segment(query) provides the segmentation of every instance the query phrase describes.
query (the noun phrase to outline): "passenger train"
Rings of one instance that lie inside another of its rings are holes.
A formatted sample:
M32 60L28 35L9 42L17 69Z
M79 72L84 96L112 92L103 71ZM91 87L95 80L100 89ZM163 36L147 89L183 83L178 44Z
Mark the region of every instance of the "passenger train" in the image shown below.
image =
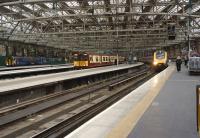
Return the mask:
M7 56L9 57L5 58L5 65L9 67L16 66L21 66L36 65L54 64L64 64L67 63L63 60L65 59L59 58L54 58L38 57L23 57L11 56Z
M120 64L124 62L125 60L125 58L121 56L112 55L106 54L95 54L84 52L77 52L79 53L74 53L73 58L74 56L74 68L77 69L88 68L104 66L112 65L117 64L117 62Z
M168 56L166 51L160 50L159 51L155 51L153 55L153 68L156 70L161 70L167 67L168 65Z

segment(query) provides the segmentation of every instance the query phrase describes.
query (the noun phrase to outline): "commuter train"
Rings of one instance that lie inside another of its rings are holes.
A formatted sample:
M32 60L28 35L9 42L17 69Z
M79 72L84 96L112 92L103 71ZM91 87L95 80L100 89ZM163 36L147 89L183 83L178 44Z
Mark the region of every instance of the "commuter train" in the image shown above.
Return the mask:
M8 66L20 66L35 65L53 64L63 64L66 62L61 58L54 58L38 57L20 57L14 56L10 56L6 58L5 61L5 65Z
M167 67L168 65L168 55L166 51L160 50L159 51L155 51L153 55L153 68L156 70L161 70Z
M105 54L94 54L83 52L79 52L81 53L74 53L73 58L74 56L74 68L77 69L88 68L104 66L112 65L117 64L117 62L120 64L124 62L125 61L125 57L113 55ZM117 58L118 56L118 60Z

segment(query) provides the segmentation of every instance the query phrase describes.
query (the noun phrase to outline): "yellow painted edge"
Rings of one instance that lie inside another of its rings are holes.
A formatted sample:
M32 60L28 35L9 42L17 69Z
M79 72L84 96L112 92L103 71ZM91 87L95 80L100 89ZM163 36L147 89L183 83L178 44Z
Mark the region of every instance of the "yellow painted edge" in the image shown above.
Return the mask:
M111 131L107 136L107 138L124 138L128 136L131 131L135 126L140 118L150 105L154 99L158 94L165 83L172 74L174 70L174 68L170 73L166 78L167 79L162 79L159 83L155 88L150 90L142 99L142 100L138 102L136 106L121 120L120 121Z

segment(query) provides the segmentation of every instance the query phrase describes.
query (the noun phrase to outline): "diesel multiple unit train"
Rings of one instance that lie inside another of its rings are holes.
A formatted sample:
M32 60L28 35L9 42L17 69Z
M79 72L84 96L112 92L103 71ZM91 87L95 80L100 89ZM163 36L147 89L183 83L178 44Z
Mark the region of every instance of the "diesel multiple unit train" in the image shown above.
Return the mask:
M114 65L119 63L120 64L125 62L125 57L108 54L98 54L83 52L77 52L79 53L74 53L73 58L74 56L74 60L73 62L74 68L79 69L95 67L105 66L110 65ZM151 57L149 62L152 63L152 67L156 70L161 70L167 67L168 65L168 56L167 52L162 50L158 50L153 53L153 57Z
M20 57L14 56L10 56L6 58L5 57L5 62L6 66L10 67L15 66L21 66L36 65L52 64L64 64L66 63L63 58L54 58L38 57Z
M83 68L87 68L96 67L105 66L123 63L125 60L125 58L121 56L112 55L106 54L97 54L82 52L78 53L76 53L72 56L74 56L74 68L78 69Z
M73 55L73 62L74 68L80 69L87 68L105 66L119 64L124 63L125 61L125 57L111 54L102 54L83 52L75 52ZM18 57L10 56L5 59L6 66L18 66L33 65L52 64L62 64L66 62L59 58L55 58L35 57ZM153 57L147 59L150 59L149 62L149 63L153 63L152 65L155 70L166 68L168 65L168 57L167 52L162 50L158 50L153 53ZM147 63L148 62L142 61L143 62Z

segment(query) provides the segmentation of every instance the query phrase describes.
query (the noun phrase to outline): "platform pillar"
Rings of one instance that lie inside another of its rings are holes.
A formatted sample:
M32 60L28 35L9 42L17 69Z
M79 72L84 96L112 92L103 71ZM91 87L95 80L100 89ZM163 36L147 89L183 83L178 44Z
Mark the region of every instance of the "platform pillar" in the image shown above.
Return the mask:
M196 90L196 110L197 114L195 115L197 115L196 119L197 117L196 121L197 119L196 123L197 121L197 130L199 133L200 123L200 98L199 100L200 94L200 85L197 85Z

